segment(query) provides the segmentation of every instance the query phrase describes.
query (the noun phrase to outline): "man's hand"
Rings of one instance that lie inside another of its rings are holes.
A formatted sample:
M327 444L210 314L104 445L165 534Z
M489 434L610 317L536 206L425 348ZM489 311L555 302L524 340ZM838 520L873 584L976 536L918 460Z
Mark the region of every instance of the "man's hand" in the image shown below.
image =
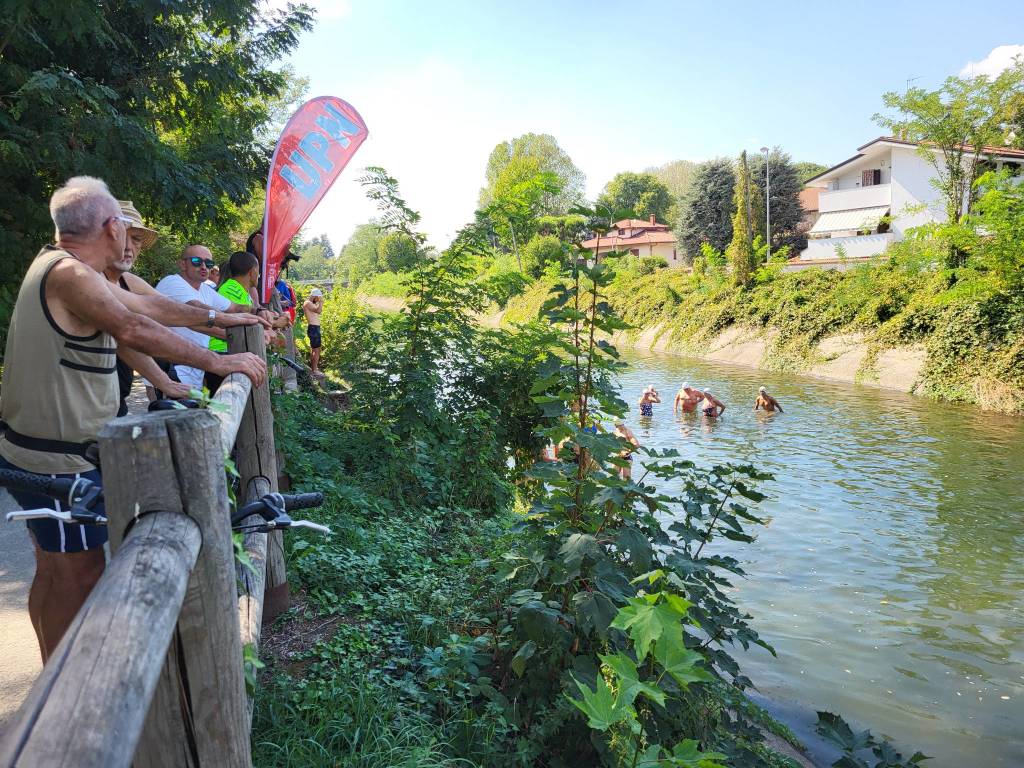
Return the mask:
M191 387L185 384L167 378L162 382L156 382L155 386L164 394L165 398L174 399L184 399L190 397Z
M266 378L267 368L265 361L253 353L246 352L236 354L218 355L215 365L210 367L213 373L225 377L236 372L244 374L250 378L254 386L260 386Z

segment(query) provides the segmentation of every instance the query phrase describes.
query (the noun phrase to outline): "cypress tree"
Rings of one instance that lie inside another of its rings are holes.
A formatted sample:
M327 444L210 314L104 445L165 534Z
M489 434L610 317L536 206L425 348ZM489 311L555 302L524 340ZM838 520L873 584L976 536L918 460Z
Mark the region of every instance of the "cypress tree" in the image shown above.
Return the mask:
M745 151L741 153L737 168L734 196L734 214L732 219L733 237L726 251L727 258L732 270L734 283L739 286L749 284L755 265L755 255L753 243L755 233L753 220L754 214L759 205L758 189L751 182L750 172Z

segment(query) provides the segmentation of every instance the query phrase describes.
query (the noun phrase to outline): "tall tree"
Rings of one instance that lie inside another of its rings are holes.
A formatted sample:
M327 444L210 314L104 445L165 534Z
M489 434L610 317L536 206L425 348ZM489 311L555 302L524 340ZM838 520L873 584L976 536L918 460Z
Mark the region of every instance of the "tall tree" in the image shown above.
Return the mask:
M622 172L616 175L606 186L598 198L598 206L603 206L613 211L632 210L637 217L645 219L653 214L659 222L666 222L674 200L668 188L651 173Z
M657 167L652 167L645 169L645 173L650 173L667 187L674 200L675 205L668 213L666 221L673 223L677 221L681 212L680 208L681 202L685 197L695 174L698 164L687 160L676 160Z
M806 161L792 163L802 184L804 184L809 180L827 170L828 166L819 163Z
M919 143L918 152L935 170L932 182L944 198L947 220L951 223L960 223L973 205L976 190L974 183L984 166L987 146L1002 146L1010 143L1013 119L1024 91L1024 60L1018 58L1013 66L992 79L985 75L974 77L948 77L939 89L908 88L903 94L889 92L883 95L884 104L896 114L875 114L875 120L898 138ZM947 255L947 267L962 266L967 254L952 244Z
M758 190L752 180L745 150L738 160L734 199L733 238L725 252L732 270L733 280L736 285L743 286L749 284L755 265L755 253L753 245L754 233L753 215L757 205Z
M413 269L421 259L420 249L415 239L402 232L389 232L382 237L377 246L378 254L378 263L384 271L401 272Z
M353 287L377 273L383 271L380 265L378 251L379 243L383 236L379 224L374 221L357 226L347 243L342 249L336 261L336 279L342 282L346 282Z
M585 176L551 135L527 133L511 140L499 143L490 154L485 173L485 184L479 193L478 208L486 208L502 193L544 172L553 174L557 182L557 190L547 192L541 202L543 214L565 214L584 201Z
M269 13L259 0L189 0L161 5L157 13L149 0L126 0L114 3L67 3L12 0L0 8L0 94L0 184L4 194L0 224L0 250L9 260L2 279L17 281L26 263L53 233L46 202L53 189L75 173L104 177L117 197L132 199L152 223L172 225L182 234L202 233L215 226L226 232L232 224L231 207L244 204L266 176L269 157L268 137L261 132L288 87L288 76L275 64L296 46L300 32L312 25L311 11L305 5Z
M799 195L802 185L798 169L788 154L777 147L769 152L771 239L772 251L787 245L794 254L806 248L806 237L798 231L804 212L799 200ZM762 203L765 199L766 172L764 155L759 153L748 160L752 182L757 186ZM759 217L755 224L755 232L764 234L765 222L763 203L756 211Z
M688 191L680 203L680 215L675 230L680 247L691 261L700 254L702 244L708 244L717 251L724 251L733 237L732 219L735 176L732 161L727 158L717 158L700 164L696 169Z

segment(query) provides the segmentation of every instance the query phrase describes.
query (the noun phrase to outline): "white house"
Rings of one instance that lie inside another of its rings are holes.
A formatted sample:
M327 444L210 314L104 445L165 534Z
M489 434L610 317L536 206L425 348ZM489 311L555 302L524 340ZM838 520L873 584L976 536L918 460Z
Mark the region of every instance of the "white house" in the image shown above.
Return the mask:
M589 249L592 254L604 254L614 251L627 251L636 256L659 256L665 259L670 267L682 267L683 262L678 253L675 236L667 225L656 222L655 215L650 215L649 220L627 219L616 222L613 229L599 238L594 238L581 243L581 247Z
M890 137L880 137L858 148L857 154L809 180L806 186L819 189L817 218L808 232L808 247L790 264L797 267L815 264L839 266L844 259L863 259L882 253L891 242L902 239L908 229L932 221L945 219L945 208L940 192L931 182L935 170L928 160L918 153L918 144ZM1008 166L1015 175L1024 172L1024 151L1007 148L985 147L983 156L997 171ZM883 217L892 217L887 223L882 221Z

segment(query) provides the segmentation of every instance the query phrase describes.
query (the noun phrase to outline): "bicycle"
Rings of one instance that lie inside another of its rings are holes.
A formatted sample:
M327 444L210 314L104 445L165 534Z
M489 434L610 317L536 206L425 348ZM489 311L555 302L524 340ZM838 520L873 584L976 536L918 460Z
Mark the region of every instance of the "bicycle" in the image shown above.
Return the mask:
M62 509L44 508L12 511L5 514L8 521L50 518L57 521L82 525L105 525L109 520L93 509L103 500L103 487L87 478L57 478L21 470L0 469L0 487L48 496L61 503ZM232 529L238 531L265 532L298 528L306 528L328 535L332 534L329 527L306 520L293 518L286 512L322 506L324 500L322 492L314 492L295 494L275 493L266 494L260 499L238 508L231 516ZM263 518L261 522L243 525L244 520L255 515Z

